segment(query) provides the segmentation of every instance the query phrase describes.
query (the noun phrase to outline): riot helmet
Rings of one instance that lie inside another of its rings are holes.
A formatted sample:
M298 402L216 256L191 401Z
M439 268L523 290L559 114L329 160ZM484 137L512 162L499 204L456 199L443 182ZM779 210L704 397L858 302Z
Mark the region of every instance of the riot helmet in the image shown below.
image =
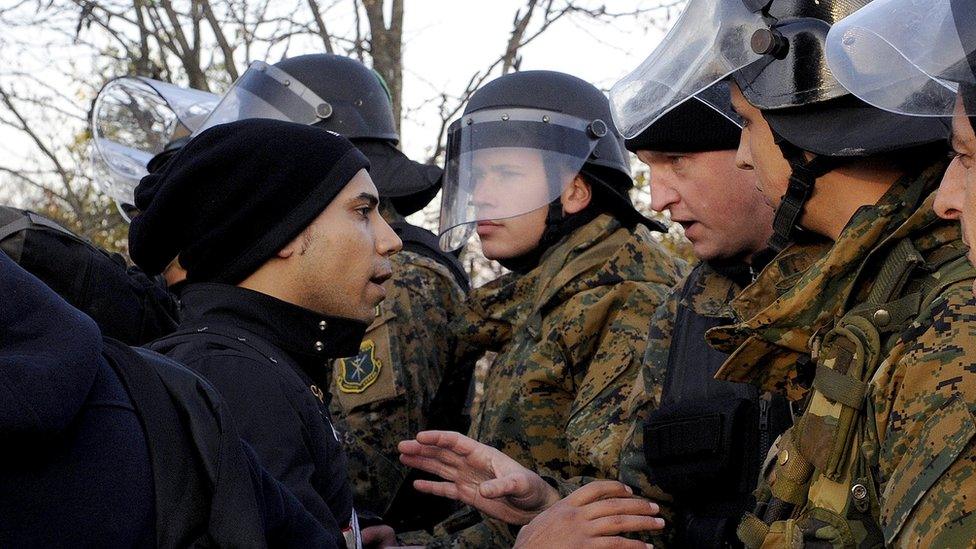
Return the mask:
M381 76L360 62L351 58L332 54L312 54L285 59L274 65L304 84L330 105L331 115L319 121L316 125L340 134L351 140L368 139L388 141L396 144L399 140L394 120L390 91Z
M220 103L200 131L213 125L249 118L271 118L318 126L349 138L371 161L370 173L381 197L389 199L399 214L408 215L426 206L439 190L441 171L438 167L414 162L396 148L399 138L396 129L389 89L380 75L357 60L332 54L311 54L285 59L273 65L255 61L223 96Z
M477 222L513 218L549 205L546 231L536 251L542 251L578 224L569 216L563 216L559 198L568 185L580 174L593 187L594 203L599 198L606 210L613 214L626 226L645 224L656 230L664 230L659 224L646 218L635 210L627 194L633 185L624 140L612 123L609 104L605 95L592 85L571 75L549 71L524 71L503 76L485 85L472 96L460 118L450 125L447 136L446 159L439 234L442 250L453 250L463 246L470 237ZM543 172L543 177L530 180L519 166L532 166Z
M816 179L836 168L847 158L872 156L946 141L949 126L942 122L901 116L873 107L851 95L831 74L825 56L825 39L832 25L871 0L692 0L664 41L639 68L616 84L611 92L620 124L636 132L718 80L731 76L749 103L760 109L792 169L788 189L777 210L771 247L778 250L790 242ZM808 162L804 152L815 154Z
M190 88L182 88L168 83L141 77L124 77L111 80L103 86L93 102L90 114L90 128L92 139L90 157L94 183L99 191L115 200L124 216L128 219L134 204L133 193L141 178L148 173L148 165L155 156L170 147L172 142L184 139L200 127L220 99L217 95Z
M972 121L976 114L976 2L968 0L876 0L836 24L828 33L826 56L832 73L852 93L864 101L878 108L901 114L926 117L951 117L955 107L957 95L961 96L966 113Z

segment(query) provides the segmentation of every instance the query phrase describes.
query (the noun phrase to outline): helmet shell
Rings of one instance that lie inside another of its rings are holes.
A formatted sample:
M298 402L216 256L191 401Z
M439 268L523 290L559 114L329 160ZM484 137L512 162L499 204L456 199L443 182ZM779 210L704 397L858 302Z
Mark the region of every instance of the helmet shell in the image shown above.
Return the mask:
M333 131L349 139L376 139L397 143L399 139L393 115L390 94L381 77L374 71L355 59L331 54L311 54L284 59L273 66L283 70L328 102L332 109L331 115L316 124L325 129Z

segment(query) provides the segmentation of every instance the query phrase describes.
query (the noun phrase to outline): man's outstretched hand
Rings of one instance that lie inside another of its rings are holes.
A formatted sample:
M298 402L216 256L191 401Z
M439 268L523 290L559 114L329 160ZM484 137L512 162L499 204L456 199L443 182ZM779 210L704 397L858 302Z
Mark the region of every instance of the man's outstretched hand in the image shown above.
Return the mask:
M643 549L650 547L643 542L622 538L619 534L662 530L665 520L655 517L660 510L656 504L633 496L631 490L624 484L614 481L594 481L579 489L546 510L521 529L515 544L515 549L546 549L552 547L580 547L634 549Z
M456 432L440 431L425 431L417 434L415 440L401 441L399 447L401 463L439 476L443 481L415 480L414 487L419 491L458 500L490 516L510 524L523 525L559 500L559 493L538 475L496 449Z

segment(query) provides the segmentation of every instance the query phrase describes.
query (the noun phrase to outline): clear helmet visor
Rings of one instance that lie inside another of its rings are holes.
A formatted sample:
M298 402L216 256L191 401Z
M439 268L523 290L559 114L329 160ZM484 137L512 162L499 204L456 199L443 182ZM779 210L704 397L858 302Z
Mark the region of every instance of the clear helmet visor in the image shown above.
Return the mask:
M696 94L694 98L699 101L710 107L734 124L740 128L742 128L744 124L742 117L735 111L731 104L730 87L730 82L726 80L718 82Z
M967 87L976 84L973 65L976 47L976 3L969 0L876 0L835 24L828 34L826 54L830 70L838 81L855 96L876 107L900 114L919 116L952 116L960 83Z
M441 248L447 251L456 250L465 244L481 223L501 222L545 207L558 198L573 180L590 157L600 137L610 131L605 123L599 120L589 121L557 113L533 109L496 109L466 115L453 123L448 133L439 231Z
M667 112L738 70L760 59L761 55L753 51L749 41L757 30L769 28L760 15L752 13L741 0L690 0L675 24L657 48L632 72L615 84L609 91L616 125L626 138L634 138Z
M141 178L147 174L146 166L150 159L163 150L170 141L190 135L206 118L219 100L218 95L141 77L126 77L113 80L104 86L94 101L91 117L92 145L89 152L94 181L99 191L121 203L132 204L134 190Z
M234 83L221 98L219 104L196 132L199 133L215 125L253 118L262 118L286 121L309 125L315 123L332 115L332 106L296 79L281 69L260 61L255 61L249 67Z

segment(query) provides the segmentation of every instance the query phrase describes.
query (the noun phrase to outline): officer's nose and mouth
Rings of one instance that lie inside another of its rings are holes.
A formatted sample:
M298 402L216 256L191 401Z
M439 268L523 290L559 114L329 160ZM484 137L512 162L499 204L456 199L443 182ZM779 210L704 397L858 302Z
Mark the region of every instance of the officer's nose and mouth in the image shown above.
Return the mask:
M479 182L475 188L471 203L477 213L477 218L481 219L476 224L476 232L480 238L484 238L488 237L502 228L505 224L499 219L490 219L494 216L502 217L496 204L493 198L493 194L491 189L492 185L487 182Z
M973 154L976 150L976 135L969 120L961 97L957 99L953 118L952 145L954 157L947 169L940 184L933 206L937 214L944 219L957 220L961 223L962 241L972 247L973 241L970 231L976 212L970 198L969 180ZM973 253L971 249L968 256L973 260Z

